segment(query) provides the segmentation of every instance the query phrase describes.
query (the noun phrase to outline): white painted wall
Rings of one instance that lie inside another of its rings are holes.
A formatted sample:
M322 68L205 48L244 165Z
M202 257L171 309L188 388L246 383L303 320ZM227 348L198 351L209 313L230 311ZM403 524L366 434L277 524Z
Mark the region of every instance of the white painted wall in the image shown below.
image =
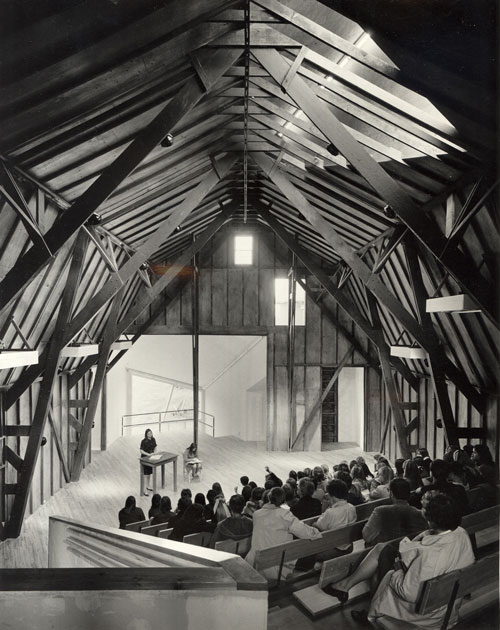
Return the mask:
M262 382L266 377L266 360L267 346L265 337L261 337L259 341L216 381L205 389L205 400L206 410L216 416L216 427L215 436L234 435L244 440L266 440L266 389ZM250 346L256 338L247 338ZM200 354L202 351L202 344L200 340Z
M339 375L338 384L338 438L339 442L354 442L364 449L364 368L350 367L344 367Z
M199 402L204 401L204 410L216 416L216 435L236 435L248 440L265 439L265 408L263 437L256 437L254 427L247 428L247 390L266 377L266 347L265 338L242 336L200 336L200 386L203 390L209 386ZM107 378L107 445L111 443L121 435L121 416L132 412L131 405L129 370L134 370L192 384L192 353L190 336L144 335L109 372ZM217 377L251 345L259 342L220 378L214 382ZM259 416L259 428L263 417Z

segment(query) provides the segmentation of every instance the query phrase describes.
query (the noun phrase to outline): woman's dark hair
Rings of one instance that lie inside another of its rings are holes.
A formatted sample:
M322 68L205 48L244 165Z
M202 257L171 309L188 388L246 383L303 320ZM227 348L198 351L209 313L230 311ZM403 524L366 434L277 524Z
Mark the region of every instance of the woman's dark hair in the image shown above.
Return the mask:
M293 479L297 480L297 472L294 470L290 470L289 474L289 478L293 478Z
M204 506L206 505L206 501L205 496L203 493L198 493L195 495L194 502L195 503Z
M422 448L418 448L416 452L419 453L417 454L423 457L423 458L430 457L430 455L427 448L420 447Z
M341 471L346 472L349 474L350 471L348 463L342 462L338 464L338 471Z
M261 499L262 501L262 505L264 505L267 503L269 503L269 495L271 491L271 489L264 489Z
M245 502L250 500L252 492L252 489L250 485L244 485L241 491L241 495L242 495L245 501Z
M409 459L404 462L404 478L414 482L416 489L422 485L422 481L418 464L413 460Z
M312 476L312 470L309 468L307 467L303 469L303 472L305 476L310 477Z
M461 511L451 497L437 491L427 491L422 498L422 511L424 516L431 526L441 530L454 530L460 525L461 519Z
M252 490L257 487L257 486L256 482L252 481L249 481L248 485L252 488Z
M191 501L192 497L192 493L190 489L189 488L185 488L181 490L180 496L183 498L189 498Z
M129 510L136 507L136 500L134 496L128 496L125 503L125 508Z
M216 493L213 489L209 489L206 494L206 496L207 500L210 505L214 505L215 501Z
M251 497L251 501L255 503L261 500L263 496L265 489L261 487L257 487L252 489Z
M242 495L236 494L231 496L228 503L230 511L237 514L241 514L243 509L245 505L245 500Z
M183 522L193 523L205 520L203 507L198 504L190 504L186 509L182 517Z
M151 508L154 509L158 508L160 507L161 499L161 495L157 493L153 494L151 502Z
M278 507L282 505L285 501L285 492L282 487L273 487L269 493L269 503L270 503Z
M176 513L178 514L176 515L182 516L188 507L193 504L192 503L189 499L182 497L181 496L178 500Z
M300 478L298 485L300 492L301 496L312 496L315 490L314 482L307 478L302 478L301 480Z
M396 473L399 476L403 476L404 470L404 465L405 461L403 458L397 458L394 463L395 467ZM405 460L407 461L409 461L410 460Z
M494 465L494 462L491 453L489 449L486 445L478 443L478 444L473 445L473 448L476 453L478 457L477 461L478 465Z
M366 481L366 476L364 471L362 467L358 465L355 465L351 470L351 476L353 480L357 480Z
M290 501L294 499L295 495L294 491L292 487L285 483L282 487L285 493L285 501Z
M191 443L188 448L188 451L192 453L196 452L197 450L197 444L193 443Z
M297 474L297 480L301 480L299 479L303 478L308 476L303 472L305 471L298 471Z
M348 492L348 488L344 481L338 479L334 479L328 483L327 490L329 495L336 498L341 499L347 499ZM339 474L342 471L338 471Z
M323 470L320 465L313 468L313 477L319 482L324 481L325 477Z
M352 479L350 474L344 471L337 471L335 474L335 479L344 482L347 487L348 491L352 486Z
M221 483L215 482L212 484L212 488L216 493L216 495L221 494L223 494L222 488L220 484Z
M241 486L245 486L249 484L249 477L245 475L240 477L240 483L243 485Z
M145 430L145 432L144 436L147 440L148 439L147 436L148 432L149 432L153 433L151 429L149 428Z
M349 470L352 471L352 468L357 465L358 465L358 462L354 459L349 462Z
M161 499L160 507L160 511L163 513L167 513L172 511L172 509L171 500L169 496L163 496Z

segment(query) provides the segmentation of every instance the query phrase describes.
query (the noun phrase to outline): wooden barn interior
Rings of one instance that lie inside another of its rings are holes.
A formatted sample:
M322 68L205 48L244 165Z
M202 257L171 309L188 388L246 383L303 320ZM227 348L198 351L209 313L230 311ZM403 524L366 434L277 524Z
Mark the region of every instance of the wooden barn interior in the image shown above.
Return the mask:
M442 457L448 445L486 444L499 464L499 234L497 147L497 8L491 0L323 0L3 0L0 4L0 344L0 559L0 597L14 629L22 598L33 598L22 627L50 628L51 615L61 615L61 627L86 628L85 616L71 612L79 597L62 608L37 605L56 591L105 598L110 583L137 603L142 595L155 611L150 627L201 628L201 611L216 609L203 628L228 627L227 603L241 607L241 628L327 628L335 617L312 620L290 606L269 607L267 586L239 566L231 574L216 552L204 551L203 559L160 541L168 561L125 565L92 557L90 536L77 522L101 524L92 534L103 548L121 547L111 528L127 494L137 494L137 441L123 430L123 417L132 415L131 380L156 373L155 363L173 366L169 378L191 386L189 427L181 437L164 432L166 449L182 453L188 439L199 443L212 475L232 487L250 470L257 477L269 461L281 470L339 460L339 453L382 453L392 461L425 446L433 458ZM232 407L215 413L209 404L209 386L257 351L262 359L257 378L249 368L239 396L224 392ZM58 564L46 536L58 534L75 545ZM191 373L184 379L169 344L175 335ZM336 624L350 629L348 614L336 611ZM127 553L145 544L127 536ZM198 612L182 617L186 598ZM134 360L142 344L141 366ZM232 352L222 361L222 345ZM209 415L217 427L206 430Z

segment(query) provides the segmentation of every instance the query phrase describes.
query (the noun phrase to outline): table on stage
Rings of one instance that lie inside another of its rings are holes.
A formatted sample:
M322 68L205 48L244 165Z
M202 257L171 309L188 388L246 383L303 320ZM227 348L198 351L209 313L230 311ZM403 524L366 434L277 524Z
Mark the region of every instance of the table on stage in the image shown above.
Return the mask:
M165 488L165 465L172 462L173 466L173 489L175 493L177 489L177 461L178 455L173 453L165 452L159 452L147 457L143 457L139 458L140 466L140 496L143 496L143 466L150 466L153 470L153 492L156 493L157 487L157 477L156 479L157 468L161 466L161 476L162 488Z

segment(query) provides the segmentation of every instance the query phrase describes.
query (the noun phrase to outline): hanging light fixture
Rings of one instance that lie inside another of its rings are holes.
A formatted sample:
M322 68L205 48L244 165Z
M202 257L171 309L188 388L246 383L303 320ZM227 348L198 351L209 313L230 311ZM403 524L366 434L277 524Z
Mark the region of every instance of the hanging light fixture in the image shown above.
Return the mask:
M426 312L429 313L435 312L462 313L474 313L481 312L481 310L473 300L467 294L460 294L441 297L437 297L426 299Z

